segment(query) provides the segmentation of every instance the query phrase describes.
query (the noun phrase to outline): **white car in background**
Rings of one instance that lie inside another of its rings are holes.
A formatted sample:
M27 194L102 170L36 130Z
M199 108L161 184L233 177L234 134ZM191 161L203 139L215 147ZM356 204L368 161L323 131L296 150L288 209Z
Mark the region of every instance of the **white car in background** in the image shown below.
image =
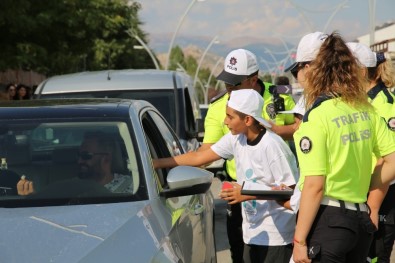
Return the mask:
M113 70L93 71L54 76L50 77L39 84L34 94L34 99L73 98L116 98L146 100L156 107L169 123L180 139L183 147L185 151L191 151L195 150L199 147L198 138L199 132L203 130L198 101L191 77L183 72L177 71L158 70L150 69L125 69L123 70Z

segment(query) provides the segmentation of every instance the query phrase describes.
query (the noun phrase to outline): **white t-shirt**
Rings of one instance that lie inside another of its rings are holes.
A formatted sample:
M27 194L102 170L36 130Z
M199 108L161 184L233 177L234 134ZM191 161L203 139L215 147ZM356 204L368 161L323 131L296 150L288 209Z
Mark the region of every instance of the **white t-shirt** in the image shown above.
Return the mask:
M226 134L215 144L210 147L213 151L223 158L228 159L235 157L237 180L238 184L263 184L269 187L275 184L282 183L288 185L294 185L298 180L299 175L296 163L296 159L286 143L277 135L268 129L259 142L255 145L248 145L246 136L244 134L234 135L230 133ZM292 211L286 209L281 206L274 200L251 200L242 203L243 229L243 239L246 244L250 244L270 246L280 246L292 243L295 229L295 216Z
M294 214L298 214L297 213L299 209L301 194L301 193L298 183L295 187L293 194L290 199L290 206L293 211Z

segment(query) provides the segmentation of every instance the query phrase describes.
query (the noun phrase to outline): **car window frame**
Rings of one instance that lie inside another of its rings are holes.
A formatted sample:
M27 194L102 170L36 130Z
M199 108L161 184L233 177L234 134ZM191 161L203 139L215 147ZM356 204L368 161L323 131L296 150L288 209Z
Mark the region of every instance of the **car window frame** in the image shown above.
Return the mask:
M148 110L142 114L141 121L142 125L146 138L152 158L164 158L178 155L183 153L183 149L179 140L179 139L174 131L164 118L163 116L152 110ZM156 169L157 175L162 188L167 187L167 177L169 168L163 168L161 169ZM166 134L171 135L172 141L172 145L174 141L176 149L172 150L169 149L169 143L162 134Z

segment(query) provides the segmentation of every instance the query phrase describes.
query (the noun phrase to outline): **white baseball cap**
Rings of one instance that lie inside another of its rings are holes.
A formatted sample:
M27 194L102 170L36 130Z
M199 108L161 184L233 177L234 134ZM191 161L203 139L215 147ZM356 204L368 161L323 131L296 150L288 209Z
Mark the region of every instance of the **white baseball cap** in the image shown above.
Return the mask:
M253 53L247 50L243 49L238 49L232 51L226 56L223 71L217 76L217 80L221 80L231 85L236 85L240 83L249 76L254 73L259 71L259 68L256 57Z
M348 42L346 44L355 57L359 62L361 64L366 67L376 67L377 62L376 55L369 47L361 43L353 42Z
M289 67L284 71L291 71L297 67L299 62L308 62L313 61L316 57L323 42L327 39L328 35L321 32L313 32L315 33L310 33L304 36L299 42L297 50L295 63Z
M264 126L267 128L271 128L271 124L262 118L262 110L264 103L262 96L258 92L253 89L242 89L238 90L232 91L228 102L227 101L227 106L231 108L247 115L251 116Z

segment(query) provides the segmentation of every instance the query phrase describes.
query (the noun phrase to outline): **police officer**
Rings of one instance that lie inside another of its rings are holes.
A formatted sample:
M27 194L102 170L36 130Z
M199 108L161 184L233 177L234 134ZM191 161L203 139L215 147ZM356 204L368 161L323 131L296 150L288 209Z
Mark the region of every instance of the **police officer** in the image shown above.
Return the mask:
M369 97L369 100L381 117L385 119L388 127L395 132L395 105L394 101L395 97L387 88L395 85L395 73L391 62L386 60L384 53L378 53L372 52L370 48L360 43L350 42L346 44L360 63L362 71L369 81L366 91ZM375 233L375 238L372 244L367 262L390 262L390 258L393 247L395 233L394 214L395 206L393 201L395 197L395 186L393 181L388 189L383 190L379 189L374 190L369 193L368 201L371 211L371 218L373 222L378 228L378 232ZM373 165L380 165L382 161L373 156ZM384 201L380 207L377 201L384 198L385 190L387 190Z
M268 83L264 83L258 78L259 68L256 57L252 52L244 49L237 49L230 52L225 59L223 71L217 76L217 80L225 81L226 91L212 99L205 120L205 134L202 145L198 150L203 150L208 148L215 143L224 135L230 131L224 123L226 112L226 104L230 94L233 90L246 89L254 89L263 96L265 103L261 113L265 120L271 120L279 125L290 124L294 122L293 116L286 114L278 114L276 108L288 109L292 109L295 104L291 96L282 94L273 94L272 84ZM243 262L243 249L244 245L242 233L242 221L241 208L240 204L228 205L227 224L227 230L230 247L231 255L233 262ZM230 181L236 181L235 162L232 160L225 162L225 170ZM278 103L275 105L274 100Z
M372 167L372 152L383 157L383 166L374 177L373 185L381 186L376 177L385 181L395 176L395 138L367 100L365 90L366 83L355 58L341 37L336 33L328 35L316 32L302 37L297 50L297 57L309 56L318 50L310 48L316 44L319 48L314 60L309 63L296 62L293 69L297 69L298 80L303 80L306 97L306 112L299 128L294 134L301 174L299 185L301 196L294 241L293 260L297 262L365 262L375 227L370 219L366 202L370 183Z
M388 87L393 87L395 84L395 73L390 59L386 59L384 53L376 53L376 66L367 68L369 81L370 81L369 86L368 95L372 105L373 105L380 116L384 118L388 126L392 132L395 132L395 96L389 91ZM374 219L377 224L378 221L378 232L375 233L375 237L371 247L372 256L371 254L372 262L376 259L380 263L389 263L394 243L395 233L395 181L392 181L386 194L383 202L381 206L374 205L374 203L368 202L374 216L379 215L378 218ZM378 163L382 163L380 159ZM374 190L380 192L379 190Z

